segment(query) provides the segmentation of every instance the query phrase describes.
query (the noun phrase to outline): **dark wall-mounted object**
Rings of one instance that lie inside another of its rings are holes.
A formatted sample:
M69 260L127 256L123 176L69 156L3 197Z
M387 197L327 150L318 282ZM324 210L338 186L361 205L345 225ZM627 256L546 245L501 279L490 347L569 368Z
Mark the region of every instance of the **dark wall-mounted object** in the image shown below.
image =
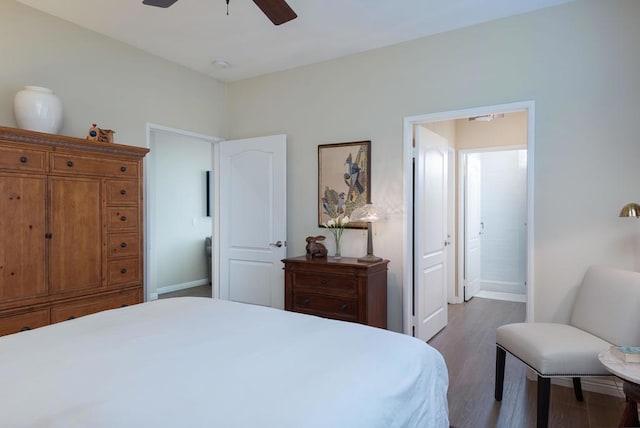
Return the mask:
M212 180L212 171L206 171L206 215L207 217L211 217L211 194L212 184L211 186Z

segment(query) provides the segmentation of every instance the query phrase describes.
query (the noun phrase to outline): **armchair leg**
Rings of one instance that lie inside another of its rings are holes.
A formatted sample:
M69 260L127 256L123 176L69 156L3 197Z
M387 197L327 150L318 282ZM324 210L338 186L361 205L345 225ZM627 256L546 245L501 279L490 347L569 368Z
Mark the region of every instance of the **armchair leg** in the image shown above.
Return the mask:
M581 402L584 400L583 395L581 384L581 380L580 377L574 377L573 379L572 377L573 383L574 392L576 399L576 400Z
M496 350L496 358L495 381L495 401L501 401L503 396L503 391L504 377L505 367L506 351L497 345Z
M538 375L537 396L537 428L547 428L548 424L549 413L550 391L550 378L544 378Z

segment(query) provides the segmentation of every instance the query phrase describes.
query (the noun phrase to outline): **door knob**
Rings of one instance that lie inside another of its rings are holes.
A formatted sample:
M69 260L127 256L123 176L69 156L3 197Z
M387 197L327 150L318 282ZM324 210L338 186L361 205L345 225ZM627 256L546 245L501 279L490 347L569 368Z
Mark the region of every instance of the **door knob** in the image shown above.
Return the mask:
M280 241L276 241L275 243L271 243L268 245L273 246L274 246L279 248L283 246L283 245L282 241L278 240Z

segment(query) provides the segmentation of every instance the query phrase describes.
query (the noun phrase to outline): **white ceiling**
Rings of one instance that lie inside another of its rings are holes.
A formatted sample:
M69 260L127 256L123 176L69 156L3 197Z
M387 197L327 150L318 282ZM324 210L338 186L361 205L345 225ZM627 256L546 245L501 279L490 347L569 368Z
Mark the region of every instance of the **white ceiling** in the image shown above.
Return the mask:
M279 26L274 26L251 0L231 0L227 17L225 0L180 0L169 8L165 9L143 5L141 0L17 0L24 4L98 32L174 62L223 81L233 81L352 54L500 18L560 4L574 0L287 0L299 18ZM218 59L224 59L232 65L223 70L212 63Z

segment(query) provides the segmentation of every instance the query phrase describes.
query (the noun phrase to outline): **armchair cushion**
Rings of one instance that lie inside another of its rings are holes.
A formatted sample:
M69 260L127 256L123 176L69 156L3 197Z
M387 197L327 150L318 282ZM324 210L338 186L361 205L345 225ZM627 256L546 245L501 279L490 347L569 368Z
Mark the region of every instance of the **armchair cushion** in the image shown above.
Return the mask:
M544 377L561 376L575 377L586 376L607 376L611 374L602 366L597 357L598 353L609 348L611 344L591 334L569 325L552 323L516 323L498 327L496 333L496 344L511 353Z

